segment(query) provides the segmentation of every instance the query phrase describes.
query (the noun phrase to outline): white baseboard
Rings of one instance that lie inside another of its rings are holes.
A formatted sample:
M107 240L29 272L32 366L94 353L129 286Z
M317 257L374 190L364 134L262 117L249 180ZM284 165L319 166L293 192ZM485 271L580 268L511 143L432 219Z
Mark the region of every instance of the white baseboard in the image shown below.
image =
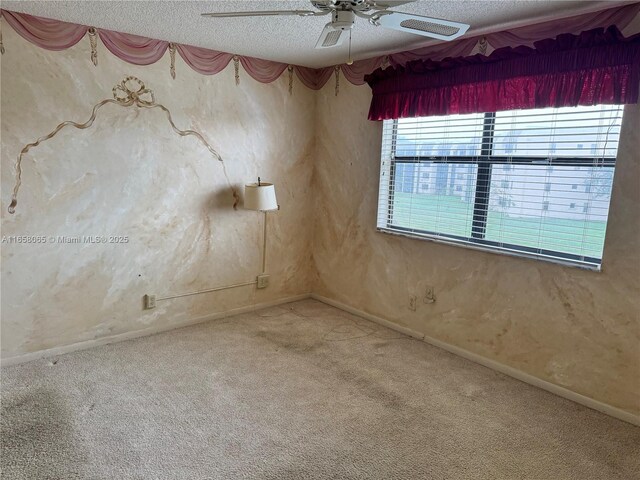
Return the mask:
M557 395L629 423L640 426L640 417L631 413L596 400L498 362L461 348L427 336L417 331L399 325L383 318L376 316L323 296L312 293L293 296L258 304L250 305L187 320L176 324L160 326L154 326L140 330L104 337L2 359L0 361L2 366L15 365L31 361L141 337L172 330L183 327L292 302L311 298L374 322L442 349L524 382L543 389Z
M154 326L143 329L89 340L29 353L1 359L0 365L4 367L24 363L31 361L60 355L72 352L123 341L168 331L187 326L227 317L304 299L311 298L311 294L302 294L272 301L240 307L233 309L204 316L169 325L158 326Z
M524 382L608 415L632 424L640 426L640 417L621 409L612 406L524 372L456 346L452 345L399 325L385 319L359 310L350 306L323 296L311 293L311 298L335 307L415 338L469 360Z

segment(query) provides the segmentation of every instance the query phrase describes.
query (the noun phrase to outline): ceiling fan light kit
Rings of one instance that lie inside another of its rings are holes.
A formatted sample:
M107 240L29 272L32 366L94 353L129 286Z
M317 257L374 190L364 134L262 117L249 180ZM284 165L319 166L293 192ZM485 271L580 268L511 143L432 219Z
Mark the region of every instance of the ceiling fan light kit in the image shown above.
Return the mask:
M350 10L344 10L340 11L332 11L332 21L326 24L315 46L317 49L334 47L342 44L345 37L344 32L353 28L356 16L354 12Z
M304 17L328 15L332 15L331 21L325 25L315 46L316 50L340 46L346 37L345 31L350 31L354 26L356 17L364 18L372 25L440 40L451 41L465 34L468 29L469 25L453 21L394 11L388 9L404 4L411 3L417 0L386 0L381 1L373 0L311 0L312 5L318 11L310 10L256 11L236 12L202 13L203 16L216 18L289 15L294 15Z

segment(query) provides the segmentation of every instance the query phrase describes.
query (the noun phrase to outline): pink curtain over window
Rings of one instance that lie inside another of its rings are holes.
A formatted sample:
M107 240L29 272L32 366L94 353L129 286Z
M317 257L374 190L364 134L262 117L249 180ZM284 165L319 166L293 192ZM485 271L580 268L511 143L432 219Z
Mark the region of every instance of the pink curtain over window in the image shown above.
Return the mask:
M535 42L535 48L522 46L515 48L508 47L496 50L489 56L477 55L447 59L440 61L417 61L385 70L380 69L365 78L374 91L368 119L373 120L421 116L458 114L519 109L584 105L638 103L640 83L640 34L625 39L615 26L608 29L594 29L578 35L564 34L552 39Z
M56 51L63 50L71 47L78 43L84 36L89 28L86 26L63 22L2 10L1 13L7 22L17 33L28 41L44 49Z

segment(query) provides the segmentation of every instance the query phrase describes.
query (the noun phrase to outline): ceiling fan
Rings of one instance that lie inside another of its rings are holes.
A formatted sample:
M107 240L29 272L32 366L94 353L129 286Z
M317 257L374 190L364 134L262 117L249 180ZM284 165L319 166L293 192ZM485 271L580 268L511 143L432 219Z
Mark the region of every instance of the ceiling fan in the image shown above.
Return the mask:
M314 48L320 49L340 46L346 36L343 32L352 30L356 17L364 18L372 25L447 41L457 38L467 31L469 25L452 21L393 11L389 8L416 1L412 0L311 0L311 4L318 10L291 10L202 13L206 17L234 17L296 15L304 17L332 15L331 22L326 24Z

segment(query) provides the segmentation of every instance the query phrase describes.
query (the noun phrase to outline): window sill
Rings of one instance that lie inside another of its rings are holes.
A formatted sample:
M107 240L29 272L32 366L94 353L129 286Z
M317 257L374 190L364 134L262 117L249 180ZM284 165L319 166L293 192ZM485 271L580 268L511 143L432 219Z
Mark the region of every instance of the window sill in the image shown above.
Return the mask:
M450 238L425 234L420 234L376 227L376 231L387 235L403 237L416 240L427 241L479 251L495 254L527 259L547 262L566 267L576 268L596 272L602 272L602 266L575 262L565 259L504 248L490 248L479 244L477 245L467 243Z

